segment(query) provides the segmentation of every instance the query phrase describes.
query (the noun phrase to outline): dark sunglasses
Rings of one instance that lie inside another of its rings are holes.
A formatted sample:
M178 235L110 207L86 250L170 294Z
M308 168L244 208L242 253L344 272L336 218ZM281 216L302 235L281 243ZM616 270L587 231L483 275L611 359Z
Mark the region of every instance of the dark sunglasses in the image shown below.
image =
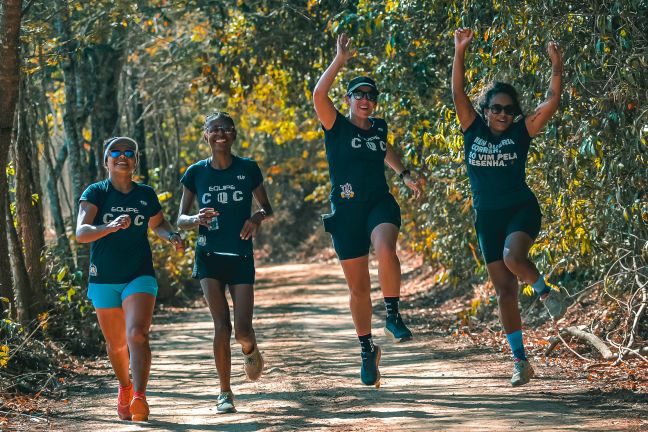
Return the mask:
M488 109L494 114L500 114L503 110L506 115L510 115L511 116L515 115L517 111L514 105L508 105L504 106L500 104L494 104L488 107Z
M379 94L373 91L365 92L360 90L356 90L350 93L350 95L352 95L354 99L359 100L365 98L370 101L375 102L376 102Z
M109 153L112 158L117 158L123 154L125 157L130 159L135 157L135 151L133 150L123 150L125 151L117 150L111 150Z
M235 128L230 126L226 127L224 126L214 126L207 129L208 134L209 133L213 133L220 132L226 134L232 134L235 132Z

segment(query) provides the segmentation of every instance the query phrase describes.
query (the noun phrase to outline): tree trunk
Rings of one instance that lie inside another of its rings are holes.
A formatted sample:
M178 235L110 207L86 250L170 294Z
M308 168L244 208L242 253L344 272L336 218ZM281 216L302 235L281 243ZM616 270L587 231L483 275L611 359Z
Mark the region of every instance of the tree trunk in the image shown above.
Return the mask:
M9 205L7 177L4 172L7 163L9 150L14 128L14 117L19 85L19 41L21 17L22 0L4 0L0 6L0 88L3 92L0 92L0 296L12 300L12 281L10 267L8 237L6 221L8 217L7 212ZM7 302L1 301L3 310L7 308Z
M35 119L30 120L28 115L26 78L24 78L21 86L18 134L13 150L16 172L15 180L16 184L16 217L20 241L24 255L24 262L28 276L28 286L24 287L16 285L15 289L27 289L32 300L30 319L45 308L44 268L41 258L45 248L44 229L42 214L40 183L34 140L30 133L30 125L35 124Z
M8 238L11 266L14 283L14 298L18 320L23 324L28 324L35 316L33 313L32 304L33 298L29 282L29 277L26 268L21 243L16 230L9 206L8 200L6 203L6 225L8 233Z
M91 116L92 138L91 146L92 146L96 166L94 170L96 174L95 180L105 177L105 172L103 156L103 142L117 133L119 121L118 85L123 63L123 54L121 48L117 49L107 44L100 44L88 49L94 85L94 102Z
M137 75L137 70L133 68L131 72L130 81L132 93L132 113L134 128L133 138L139 143L139 166L138 170L142 177L143 183L148 184L149 182L149 174L148 161L146 153L146 135L145 122L143 116L144 112L141 92L139 86L139 79Z

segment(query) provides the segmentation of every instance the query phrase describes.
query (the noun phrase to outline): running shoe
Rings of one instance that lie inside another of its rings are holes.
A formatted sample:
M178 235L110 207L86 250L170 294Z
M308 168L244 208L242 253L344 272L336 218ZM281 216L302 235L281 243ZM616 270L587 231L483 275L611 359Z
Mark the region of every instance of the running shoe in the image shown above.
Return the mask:
M230 391L220 393L217 399L217 412L220 414L231 413L235 413L236 409L234 405L234 394Z
M133 397L133 386L132 381L129 386L125 387L119 387L118 396L117 411L118 415L121 420L131 420L131 413L130 409L131 401Z
M258 349L256 344L253 350L250 354L244 354L244 367L245 373L248 379L252 381L258 380L262 373L264 365L264 361L262 356Z
M412 339L412 332L407 328L402 319L400 312L395 315L388 315L384 329L385 335L389 337L396 343L407 341Z
M369 386L374 384L378 389L380 386L380 380L379 363L381 355L381 349L378 345L374 345L374 351L370 352L361 352L362 363L360 375L362 383Z
M150 411L149 406L145 398L139 396L135 396L132 401L130 406L130 410L132 414L132 421L148 421Z
M567 309L567 305L563 290L559 287L555 285L546 283L550 290L547 294L543 295L540 299L544 305L549 314L555 322L560 319L565 315Z
M515 387L523 385L529 382L534 375L534 371L533 369L527 360L516 360L514 366L514 371L511 380L511 386Z

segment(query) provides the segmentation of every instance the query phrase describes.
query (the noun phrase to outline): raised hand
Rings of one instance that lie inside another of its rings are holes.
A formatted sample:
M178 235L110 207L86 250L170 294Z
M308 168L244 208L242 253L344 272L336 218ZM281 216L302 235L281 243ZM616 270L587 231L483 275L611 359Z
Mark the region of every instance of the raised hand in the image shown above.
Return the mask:
M455 45L455 51L459 51L464 52L470 44L474 36L474 34L472 30L468 28L460 28L455 31L454 37Z
M563 62L563 56L562 51L559 46L557 42L553 41L548 42L547 51L555 73L557 68L562 74Z
M337 50L336 56L346 62L356 54L356 50L352 49L351 40L345 33L341 33L338 37L336 46Z

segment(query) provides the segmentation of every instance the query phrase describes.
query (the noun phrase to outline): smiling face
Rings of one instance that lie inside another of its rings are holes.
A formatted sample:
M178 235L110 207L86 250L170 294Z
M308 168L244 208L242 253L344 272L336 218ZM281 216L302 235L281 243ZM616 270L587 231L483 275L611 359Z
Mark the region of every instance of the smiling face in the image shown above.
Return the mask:
M493 134L500 134L508 129L513 122L515 115L513 114L507 114L506 111L510 112L514 107L514 101L508 94L502 93L496 93L489 99L487 107L484 108L484 112L488 126Z
M236 137L236 131L233 123L227 117L217 117L216 119L209 121L205 128L204 135L204 139L209 145L213 154L220 152L230 153L232 145Z
M132 175L135 170L137 163L136 147L131 143L122 141L111 145L107 153L106 162L106 166L110 174L120 173Z
M377 102L371 101L365 96L360 99L356 99L353 95L346 95L345 98L346 103L348 104L350 108L351 114L360 118L366 118L370 116L376 108ZM375 89L369 86L361 86L353 91L356 91L368 93L371 92L375 92Z

